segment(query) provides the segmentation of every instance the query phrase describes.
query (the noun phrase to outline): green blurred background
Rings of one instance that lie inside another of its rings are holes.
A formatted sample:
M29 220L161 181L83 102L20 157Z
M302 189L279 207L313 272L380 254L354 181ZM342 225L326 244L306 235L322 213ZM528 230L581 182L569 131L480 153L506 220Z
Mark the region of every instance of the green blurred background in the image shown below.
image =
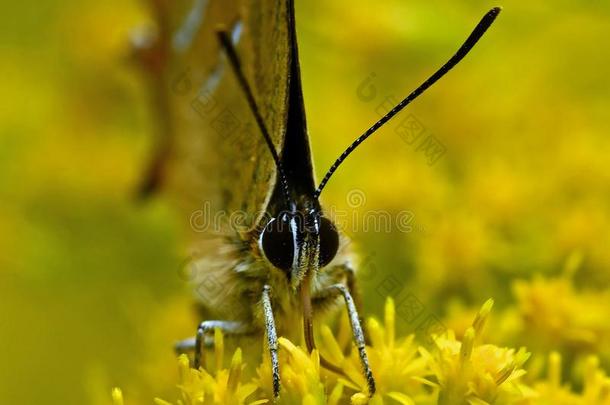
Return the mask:
M174 381L171 342L192 332L189 291L179 276L183 248L181 230L185 222L162 197L136 204L132 195L148 162L156 119L150 110L145 80L129 60L129 32L150 19L144 1L42 1L34 2L4 2L0 32L0 338L0 403L108 403L110 387L118 385L146 399L166 392ZM324 203L351 210L346 196L356 189L367 199L358 209L413 212L413 232L350 232L361 253L367 313L380 314L384 294L407 290L447 324L458 323L460 308L478 307L489 296L496 298L498 313L520 310L513 282L541 275L551 279L569 271L576 302L583 293L597 312L602 311L610 282L610 140L608 136L610 4L602 2L531 2L506 1L499 20L465 61L352 156L325 190ZM306 107L318 178L350 141L378 118L377 109L389 97L402 98L449 57L492 2L437 2L385 0L381 1L296 1ZM434 165L397 135L396 126L410 114L446 147L446 153ZM583 348L547 339L533 329L525 333L491 333L501 343L560 350L570 359ZM357 95L359 87L372 73L376 96L368 101ZM599 354L607 366L610 352L607 346L591 344L582 350ZM587 323L604 342L610 335L609 325ZM413 325L398 325L406 333Z

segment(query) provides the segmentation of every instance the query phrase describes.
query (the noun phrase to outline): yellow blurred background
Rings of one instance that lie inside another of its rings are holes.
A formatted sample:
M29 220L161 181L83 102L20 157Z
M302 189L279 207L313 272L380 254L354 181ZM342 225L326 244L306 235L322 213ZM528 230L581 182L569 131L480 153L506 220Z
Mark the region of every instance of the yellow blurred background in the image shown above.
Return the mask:
M556 349L566 357L566 380L582 355L596 353L607 370L610 360L610 144L608 135L610 4L599 2L520 2L507 0L500 18L465 61L352 155L326 189L323 203L350 210L348 195L356 190L366 198L357 209L412 212L412 232L350 232L360 252L366 313L380 314L386 294L411 293L431 313L456 330L485 299L493 297L497 304L489 333L495 343L527 347L535 353L530 363ZM181 228L185 222L161 196L139 204L132 196L150 157L156 120L150 109L145 80L129 59L129 36L132 29L151 20L144 1L105 1L43 0L36 2L5 2L0 30L0 342L0 402L15 404L66 403L108 403L112 386L134 387L129 395L149 398L170 391L174 380L172 341L192 333L189 292L179 275L183 251ZM497 4L485 1L440 2L384 0L380 1L297 1L297 18L306 108L318 179L348 143L375 121L387 98L401 99L450 56L487 9ZM410 116L447 148L442 157L431 166L423 153L397 136L397 126ZM360 91L365 83L375 94L367 99ZM404 333L412 331L413 325L404 323L397 326Z

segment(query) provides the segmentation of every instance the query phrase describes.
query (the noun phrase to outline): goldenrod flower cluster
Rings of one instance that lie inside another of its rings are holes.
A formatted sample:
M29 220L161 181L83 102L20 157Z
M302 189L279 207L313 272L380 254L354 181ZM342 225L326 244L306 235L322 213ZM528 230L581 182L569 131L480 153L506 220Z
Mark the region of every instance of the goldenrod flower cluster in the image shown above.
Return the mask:
M484 304L459 339L452 329L432 337L433 345L427 347L416 340L414 335L396 336L395 306L392 298L387 298L383 323L371 317L366 324L370 343L367 348L371 365L377 382L377 392L369 398L357 355L354 350L346 354L343 339L336 338L328 325L320 329L319 348L309 353L303 347L280 337L280 351L282 390L276 403L309 405L324 404L396 404L409 405L416 404L467 405L506 404L532 405L539 404L610 404L610 379L603 370L597 357L588 355L582 364L581 388L577 390L562 382L562 356L557 352L549 353L548 360L532 362L534 370L527 372L527 365L530 354L526 348L513 349L485 342L483 331L488 323L493 303L491 299ZM270 364L265 355L257 369L245 363L240 347L234 351L229 364L224 363L225 342L222 333L216 330L214 350L205 366L198 370L190 368L188 356L183 355L178 358L178 380L179 398L172 400L154 399L156 405L197 405L204 404L253 405L273 402ZM523 299L521 310L528 314L526 303L539 296L525 289L540 290L542 281L538 280L527 286L521 283L517 286L522 298L529 293L531 300ZM320 352L343 370L344 376L338 376L320 366ZM114 405L124 405L123 394L118 388L111 393ZM553 324L553 318L547 317L546 322ZM546 287L553 289L553 281Z

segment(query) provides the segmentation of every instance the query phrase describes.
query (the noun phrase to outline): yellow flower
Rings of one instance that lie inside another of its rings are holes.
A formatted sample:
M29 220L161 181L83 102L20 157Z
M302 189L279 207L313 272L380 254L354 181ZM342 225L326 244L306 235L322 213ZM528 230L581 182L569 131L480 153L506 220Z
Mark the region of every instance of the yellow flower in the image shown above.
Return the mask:
M308 354L304 348L296 346L287 339L280 337L278 341L280 346L280 375L282 384L278 403L290 405L294 404L313 405L331 404L336 405L342 396L343 384L337 384L327 399L325 386L320 373L320 359L317 349ZM272 398L271 377L271 371L270 362L264 357L262 362L257 371L259 376L255 381L263 390L267 398Z
M114 388L112 391L112 393L113 405L124 405L123 397L122 392L119 388Z
M591 404L610 405L610 377L607 376L604 370L599 367L599 358L596 356L589 356L586 361L584 377L584 388L582 394L583 401L587 404Z
M424 387L434 385L423 377L428 373L425 360L418 353L418 347L414 341L414 334L396 340L395 331L395 308L393 299L387 298L385 308L385 316L383 327L375 318L370 318L367 323L367 330L372 344L367 347L367 352L376 383L377 391L370 404L384 404L384 398L394 400L390 403L411 404L429 399L431 390ZM335 363L344 371L348 378L339 378L340 382L349 388L360 391L352 396L351 401L355 404L368 402L367 385L361 370L360 360L356 351L352 350L350 355L346 356L328 326L324 325L321 331L321 343L320 350L328 355L329 360Z
M462 342L457 340L453 331L448 331L446 336L438 336L435 340L437 350L433 353L428 352L424 347L419 349L424 358L428 359L430 367L438 382L438 404L483 404L487 403L502 404L519 403L532 394L519 379L525 372L521 367L530 355L522 348L515 353L514 349L502 348L489 344L479 344L478 341L493 304L493 300L488 300L477 315L471 327L466 330Z
M180 405L212 404L225 405L258 404L266 402L255 401L251 402L245 402L258 388L254 383L242 383L242 372L245 366L242 361L242 353L240 348L235 351L228 369L223 367L223 359L224 343L222 334L218 328L215 332L215 354L216 372L212 373L202 368L198 370L191 369L187 355L181 355L178 360L179 366L179 382L178 386L182 398L176 402ZM159 405L169 405L172 403L159 399L154 400Z
M599 352L610 344L610 328L607 321L610 317L610 292L584 291L576 291L570 278L566 276L550 279L537 275L532 281L518 281L514 283L514 292L517 299L518 311L523 322L523 331L529 339L531 345L544 349L550 347L557 348L561 347L579 352L594 350Z
M336 337L327 325L322 325L318 338L319 350L308 351L284 338L279 339L279 351L281 388L279 400L273 401L271 367L265 344L262 361L256 369L246 370L241 349L236 349L228 368L223 363L225 346L222 333L216 329L213 355L208 356L203 368L196 370L190 368L189 359L184 355L179 357L179 399L174 402L155 399L157 405L191 405L224 404L233 405L275 403L282 405L398 404L407 405L481 405L485 404L506 405L567 405L610 404L610 379L600 367L598 358L593 356L586 359L582 373L582 390L577 392L561 382L561 356L556 352L549 356L548 375L540 379L536 370L545 367L541 362L533 365L527 386L525 381L523 365L530 355L524 348L517 350L483 342L483 333L494 301L488 300L477 313L460 340L452 329L439 336L432 336L435 346L430 350L418 345L413 335L398 338L395 333L395 309L393 299L387 298L383 323L371 318L366 322L370 340L367 351L378 391L369 399L366 382L362 374L360 360L355 350L345 353L351 342L345 328L340 327ZM339 376L321 367L320 353L339 368L343 375ZM112 395L114 405L124 405L122 391L114 388ZM256 355L259 350L251 350L249 354Z
M561 364L562 362L560 353L552 352L549 356L547 378L538 382L534 386L537 394L534 404L539 405L587 405L591 404L602 405L610 405L610 379L599 367L599 359L595 356L588 357L585 363L585 368L583 376L583 389L580 394L572 392L568 385L562 385L561 377L562 371Z

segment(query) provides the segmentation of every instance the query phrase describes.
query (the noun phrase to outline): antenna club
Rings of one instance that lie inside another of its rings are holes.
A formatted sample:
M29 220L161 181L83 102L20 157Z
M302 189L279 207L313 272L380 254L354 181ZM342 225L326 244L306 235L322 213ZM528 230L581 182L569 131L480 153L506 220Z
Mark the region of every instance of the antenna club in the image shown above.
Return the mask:
M484 18L490 18L495 19L503 9L504 8L500 6L496 6L490 10Z

